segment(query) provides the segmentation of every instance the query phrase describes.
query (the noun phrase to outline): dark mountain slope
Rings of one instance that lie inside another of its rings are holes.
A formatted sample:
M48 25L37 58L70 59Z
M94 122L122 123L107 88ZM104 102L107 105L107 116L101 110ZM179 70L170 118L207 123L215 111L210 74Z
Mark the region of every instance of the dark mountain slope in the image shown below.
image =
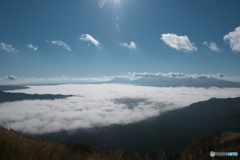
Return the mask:
M214 158L210 157L210 153L211 151L218 152L236 152L240 153L240 133L229 132L225 132L215 131L215 132L204 135L195 139L185 148L181 154L180 159L181 160L187 159L191 157L192 159L201 160L203 159L210 160ZM219 156L215 156L214 159L217 160L233 160L231 159L239 160L240 156L234 157L222 156L224 157Z
M5 128L5 127L0 125L0 160L12 160L16 159L20 160L31 159L49 159L53 160L57 159L80 160L167 160L163 150L160 150L158 156L153 157L145 156L147 155L141 156L139 154L135 154L127 157L123 154L121 150L112 151L102 150L93 147L87 143L80 144L66 143L55 143L37 139L30 138L26 138L17 134L14 130ZM190 159L209 160L213 159L209 155L210 151L240 152L240 133L227 132L223 132L215 131L216 132L199 137L195 139L181 152L181 156L173 154L167 159L177 159L181 160ZM240 159L238 155L238 157L214 157L214 159L219 160L230 160L234 159L236 160Z
M42 135L38 137L54 141L87 142L97 147L111 149L122 148L126 154L130 154L138 152L144 155L148 154L156 157L158 149L164 148L170 155L174 150L176 154L180 154L180 151L184 149L191 140L211 132L214 130L237 132L240 128L240 116L240 98L229 98L227 99L211 99L207 101L196 103L182 109L167 112L155 118L153 118L137 123L126 125L116 125L100 128L94 128L86 130L82 129L70 134L66 131Z

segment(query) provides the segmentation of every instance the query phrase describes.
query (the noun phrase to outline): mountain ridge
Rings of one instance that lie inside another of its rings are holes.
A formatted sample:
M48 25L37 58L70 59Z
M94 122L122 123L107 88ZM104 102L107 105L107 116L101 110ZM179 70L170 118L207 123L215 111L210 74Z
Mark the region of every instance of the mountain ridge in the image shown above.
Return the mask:
M59 142L80 140L78 142L82 143L81 139L83 139L89 143L99 148L112 149L123 148L126 155L130 155L137 152L146 155L153 156L157 154L155 151L163 147L168 155L170 155L174 149L176 154L180 154L180 151L184 149L191 140L214 130L220 130L224 132L228 131L237 132L239 131L240 117L238 116L240 113L240 97L235 98L219 99L211 99L207 101L198 102L184 108L176 110L168 111L157 117L150 118L150 119L135 123L126 125L113 125L111 126L86 130L81 129L77 130L71 135L66 131L59 132L40 135L37 135L37 137ZM151 149L147 148L151 145ZM31 137L33 135L27 135Z
M168 77L162 76L153 76L147 75L135 80L130 81L132 80L125 78L115 78L109 81L103 83L114 83L138 85L147 86L167 87L182 87L180 86L189 87L217 87L224 88L222 87L236 88L240 88L240 83L223 80L215 78L202 77L194 78L190 77L184 78Z

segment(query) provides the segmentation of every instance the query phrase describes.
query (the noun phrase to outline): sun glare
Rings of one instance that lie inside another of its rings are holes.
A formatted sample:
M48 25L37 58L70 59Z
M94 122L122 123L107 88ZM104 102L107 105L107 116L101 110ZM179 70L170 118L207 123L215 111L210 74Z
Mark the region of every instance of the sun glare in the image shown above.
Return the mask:
M104 7L106 3L110 3L114 5L115 5L119 4L121 0L99 0L98 6L100 7L98 8L103 8Z

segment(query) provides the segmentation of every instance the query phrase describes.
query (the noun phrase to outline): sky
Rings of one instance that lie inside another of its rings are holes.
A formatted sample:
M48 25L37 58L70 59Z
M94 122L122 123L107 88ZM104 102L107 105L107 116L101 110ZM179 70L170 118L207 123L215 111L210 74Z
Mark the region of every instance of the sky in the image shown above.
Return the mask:
M206 88L184 87L158 87L140 86L113 84L70 84L66 85L36 86L32 86L27 89L10 91L8 92L34 94L52 94L73 95L75 96L62 99L48 100L26 100L0 103L0 121L8 124L12 128L17 131L21 131L26 133L39 134L57 132L62 130L70 131L70 132L80 128L89 129L89 128L93 129L97 127L109 126L115 124L125 125L145 120L152 117L161 116L162 113L166 111L178 109L189 106L191 104L201 101L205 101L211 98L232 98L240 96L240 88L222 88L212 87Z
M240 77L240 23L239 18L240 12L239 8L240 4L239 0L194 0L72 0L68 1L60 0L43 0L39 1L23 0L19 1L13 0L0 0L0 17L1 21L0 30L0 83L22 79L44 79L57 77L64 78L89 78L124 75L130 72L135 72L139 73L150 72L155 73L159 72L166 73L172 72L176 73L195 74L221 74L231 76Z

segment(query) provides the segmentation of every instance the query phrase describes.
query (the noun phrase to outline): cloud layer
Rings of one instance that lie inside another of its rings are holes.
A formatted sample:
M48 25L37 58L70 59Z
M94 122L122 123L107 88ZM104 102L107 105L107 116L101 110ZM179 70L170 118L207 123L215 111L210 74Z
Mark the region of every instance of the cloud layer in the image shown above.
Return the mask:
M226 35L225 35L223 39L228 42L229 42L230 46L232 50L233 51L240 52L240 27L237 27L235 30L235 31L230 32Z
M240 89L230 88L207 88L190 88L184 87L168 88L152 87L109 84L98 84L94 85L69 85L47 86L32 86L28 89L12 91L10 92L22 92L30 94L61 94L65 95L72 94L77 96L65 99L51 100L27 100L15 102L4 103L0 104L0 120L9 123L12 128L18 130L25 132L37 134L55 132L62 130L72 130L80 128L91 128L104 126L108 126L114 124L127 124L137 122L152 117L157 116L165 111L184 107L196 102L207 100L212 97L223 98L240 96Z
M191 42L190 41L188 37L186 36L179 36L175 34L168 33L166 34L162 34L160 39L163 40L164 43L177 50L188 51L196 51L197 49L198 48L194 46L195 44Z
M78 38L81 40L85 41L90 42L96 46L99 47L100 46L100 42L99 42L90 35L88 34L82 34L82 36Z
M215 74L189 74L172 72L166 73L159 72L155 73L147 72L129 72L128 75L130 75L134 77L152 76L168 77L171 78L194 78L205 77L209 78L224 79L228 77L221 73Z

